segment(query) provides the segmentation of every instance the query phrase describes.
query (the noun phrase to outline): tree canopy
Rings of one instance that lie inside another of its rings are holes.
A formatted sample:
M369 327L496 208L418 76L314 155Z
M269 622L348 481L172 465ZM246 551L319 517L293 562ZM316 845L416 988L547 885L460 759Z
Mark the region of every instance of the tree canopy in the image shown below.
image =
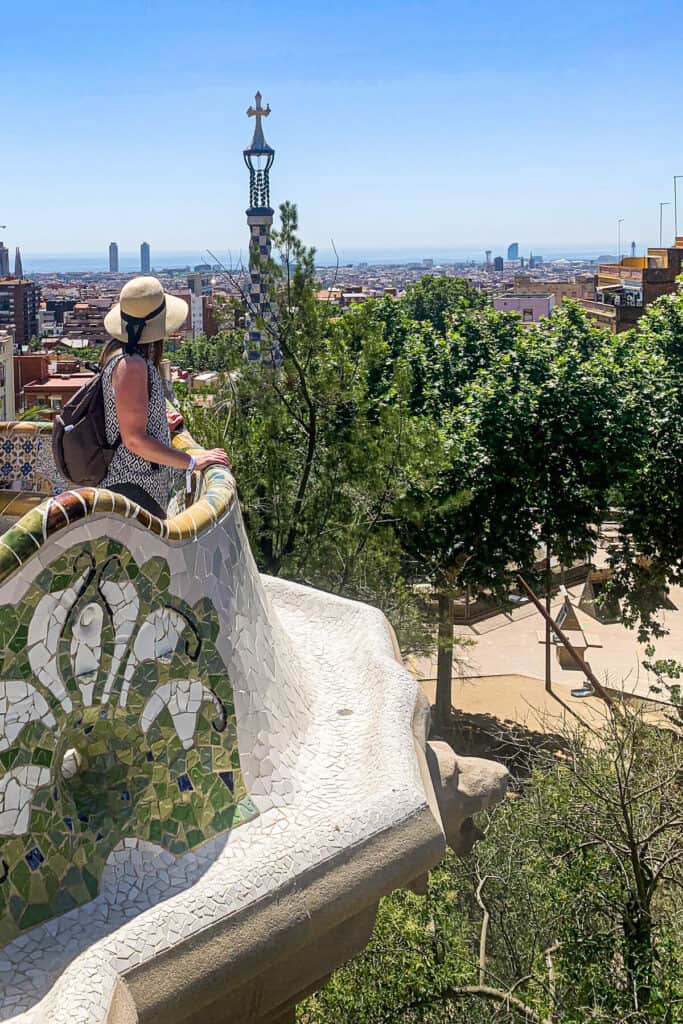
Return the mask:
M276 372L244 363L238 330L184 345L178 356L182 365L231 371L212 409L186 408L197 437L209 444L227 444L233 457L250 539L261 568L378 603L395 615L408 612L414 582L429 583L445 598L465 586L505 602L516 570L532 573L547 545L565 563L594 554L601 519L614 504L624 511L624 529L613 560L627 620L655 630L654 614L667 583L682 579L683 471L681 297L656 302L635 332L614 336L594 326L578 306L566 302L538 325L522 324L519 315L494 311L487 297L462 279L426 275L401 297L372 300L346 311L318 298L313 252L299 239L296 206L283 204L280 229L272 235L276 257L268 272L278 310L277 333L285 361ZM413 602L410 620L421 614Z
M683 294L664 297L652 304L630 336L638 361L636 396L643 427L633 440L629 469L619 487L619 498L623 508L623 520L620 538L612 553L616 579L615 587L629 623L639 626L642 636L659 634L662 630L655 615L665 602L667 589L671 584L683 582Z

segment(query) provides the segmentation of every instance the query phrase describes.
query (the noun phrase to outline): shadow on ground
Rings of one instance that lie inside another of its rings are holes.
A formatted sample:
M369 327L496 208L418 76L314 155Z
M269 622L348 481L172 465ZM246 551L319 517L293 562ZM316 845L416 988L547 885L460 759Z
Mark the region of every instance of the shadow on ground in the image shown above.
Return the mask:
M516 722L485 713L471 713L454 710L451 723L447 728L433 727L430 739L441 739L450 744L459 755L489 758L503 763L516 778L523 778L528 775L532 761L541 753L547 756L560 755L569 749L568 737L559 733L531 729Z

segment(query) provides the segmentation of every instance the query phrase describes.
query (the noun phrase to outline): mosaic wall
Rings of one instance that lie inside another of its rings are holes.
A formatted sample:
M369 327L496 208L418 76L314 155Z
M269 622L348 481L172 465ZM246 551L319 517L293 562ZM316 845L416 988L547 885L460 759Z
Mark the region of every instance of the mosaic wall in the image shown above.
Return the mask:
M104 537L68 550L39 575L20 603L0 608L0 946L30 927L92 899L108 855L126 836L148 840L178 855L256 815L256 807L246 793L238 756L232 689L223 660L217 652L218 618L208 597L191 606L169 594L170 574L166 561L156 556L140 566L124 546Z
M24 422L12 423L0 423L0 488L4 489L45 494L52 494L64 489L66 482L57 473L51 451L51 424Z

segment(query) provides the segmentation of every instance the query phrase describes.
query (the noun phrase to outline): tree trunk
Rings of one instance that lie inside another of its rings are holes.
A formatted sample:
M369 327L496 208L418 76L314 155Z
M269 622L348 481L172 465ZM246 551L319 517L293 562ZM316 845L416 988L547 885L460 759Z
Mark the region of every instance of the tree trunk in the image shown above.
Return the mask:
M626 969L631 982L636 999L635 1010L646 1011L651 996L654 952L652 938L652 919L649 910L641 906L637 897L632 895L626 907L623 922L625 944L624 959Z
M451 710L452 666L453 662L453 628L451 612L451 603L449 595L440 592L438 596L438 609L439 613L438 636L437 680L436 689L436 709L437 721L440 726L446 726L450 720Z

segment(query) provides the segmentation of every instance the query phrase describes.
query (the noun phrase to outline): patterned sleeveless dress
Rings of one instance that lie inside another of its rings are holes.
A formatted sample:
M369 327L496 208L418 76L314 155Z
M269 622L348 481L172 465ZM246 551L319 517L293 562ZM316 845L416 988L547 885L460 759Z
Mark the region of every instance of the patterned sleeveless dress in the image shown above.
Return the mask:
M166 511L169 505L172 476L169 467L156 465L133 453L122 442L116 452L105 477L99 486L105 488L118 484L133 484L142 488ZM147 425L147 434L166 445L170 445L170 434L166 414L166 399L161 376L154 364L147 362L149 393ZM112 378L113 371L123 356L123 353L108 362L102 373L102 387L104 400L107 441L111 445L120 434Z

